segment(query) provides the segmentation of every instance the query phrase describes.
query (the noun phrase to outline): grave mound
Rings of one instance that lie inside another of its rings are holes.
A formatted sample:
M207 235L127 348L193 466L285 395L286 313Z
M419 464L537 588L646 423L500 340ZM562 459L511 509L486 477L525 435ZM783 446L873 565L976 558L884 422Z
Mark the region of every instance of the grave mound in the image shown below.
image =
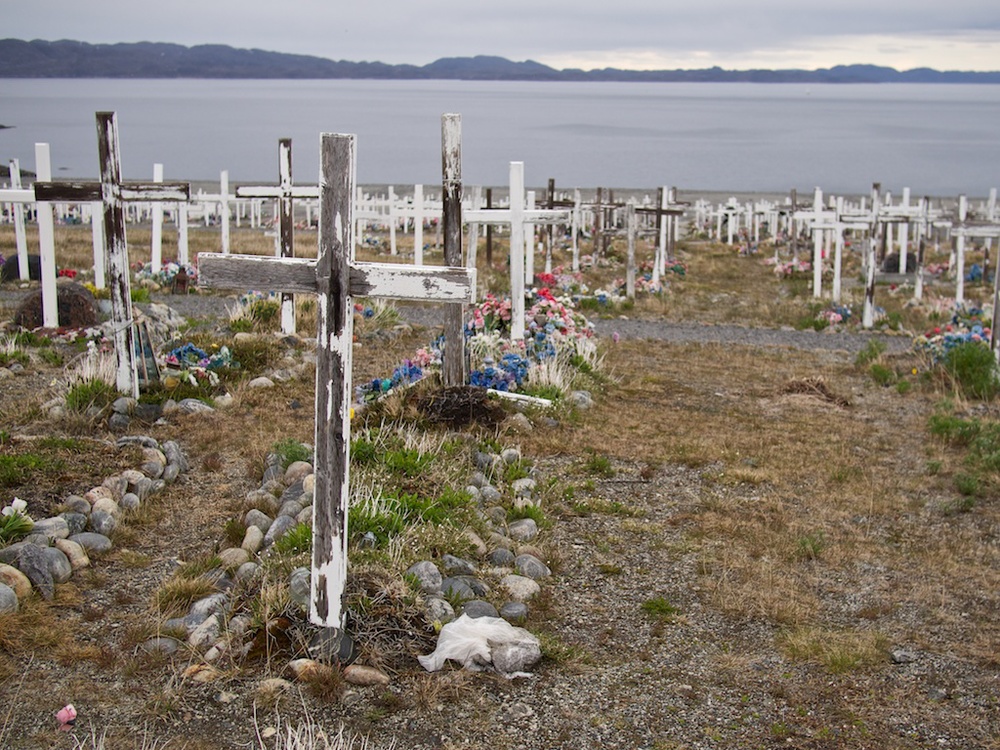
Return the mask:
M506 413L500 405L489 399L486 388L461 385L442 388L422 395L417 402L417 407L421 414L431 423L447 425L452 428L459 428L474 422L491 428L505 419Z
M92 293L84 286L76 282L60 281L57 285L57 305L59 326L70 328L83 328L97 325L100 321L97 302ZM41 327L43 323L42 300L42 291L38 289L25 295L17 306L13 318L14 325L30 330Z

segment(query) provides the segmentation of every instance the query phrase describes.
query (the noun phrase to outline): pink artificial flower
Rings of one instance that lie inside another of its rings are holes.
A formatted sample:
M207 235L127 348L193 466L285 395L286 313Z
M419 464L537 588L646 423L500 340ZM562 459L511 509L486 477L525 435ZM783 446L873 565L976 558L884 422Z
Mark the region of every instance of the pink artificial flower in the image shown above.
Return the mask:
M68 704L54 714L60 723L59 730L67 733L73 729L77 716L77 711L72 704Z

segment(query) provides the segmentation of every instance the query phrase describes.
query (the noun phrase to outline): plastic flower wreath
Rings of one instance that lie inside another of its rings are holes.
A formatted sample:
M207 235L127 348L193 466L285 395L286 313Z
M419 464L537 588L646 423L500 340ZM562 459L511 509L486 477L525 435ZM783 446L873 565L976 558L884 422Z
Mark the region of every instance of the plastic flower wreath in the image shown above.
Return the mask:
M13 501L7 506L0 510L0 542L8 542L27 535L35 525L27 513L27 504L24 500L14 497Z
M956 305L950 323L931 329L914 339L914 349L928 353L936 361L942 361L949 351L959 345L967 343L978 343L988 346L991 338L990 323L992 319L991 311L967 305Z
M164 357L164 364L166 368L178 371L178 377L195 386L207 383L214 386L218 384L219 379L216 371L226 368L234 368L240 366L235 361L228 347L222 346L218 352L211 355L189 342L174 349Z

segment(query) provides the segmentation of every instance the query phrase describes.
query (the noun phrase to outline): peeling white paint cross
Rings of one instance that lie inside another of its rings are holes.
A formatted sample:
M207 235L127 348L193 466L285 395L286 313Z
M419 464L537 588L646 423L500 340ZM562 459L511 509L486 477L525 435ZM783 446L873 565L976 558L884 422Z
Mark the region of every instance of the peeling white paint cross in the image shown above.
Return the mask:
M114 329L114 343L117 361L116 384L119 391L138 397L138 382L130 285L130 270L128 258L124 211L125 202L176 201L188 202L190 195L190 185L186 183L152 183L126 182L122 180L116 116L115 112L98 112L96 114L101 182L56 182L39 180L34 183L34 191L37 202L68 202L79 203L100 201L103 206L103 217L106 263L108 271Z
M285 292L317 294L318 302L318 349L316 378L315 483L310 619L316 625L341 628L347 563L347 535L353 318L353 295L361 296L456 303L472 302L475 289L475 270L456 267L424 267L394 264L356 263L353 211L356 192L355 136L351 135L321 134L320 216L319 247L317 260L239 255L203 254L199 256L200 285L219 288L267 288Z

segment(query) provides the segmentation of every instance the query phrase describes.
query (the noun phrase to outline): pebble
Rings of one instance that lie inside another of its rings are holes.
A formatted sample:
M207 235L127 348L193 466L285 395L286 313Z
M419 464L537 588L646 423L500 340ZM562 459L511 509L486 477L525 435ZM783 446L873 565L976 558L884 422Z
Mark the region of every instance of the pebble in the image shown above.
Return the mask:
M503 548L497 548L488 554L487 557L488 562L494 566L499 567L505 567L513 565L515 555L509 549Z
M91 514L89 522L89 526L92 532L108 537L117 527L117 521L112 515L104 511L96 511Z
M91 516L96 512L102 512L112 516L117 519L121 516L121 508L113 498L101 497L96 500L93 504Z
M301 567L295 569L291 572L289 581L290 595L291 599L297 604L304 609L308 609L309 604L311 579L311 572L309 568Z
M75 495L71 495L64 501L63 506L67 512L71 512L81 514L89 514L91 510L91 506L89 502L82 497Z
M522 602L507 602L500 608L499 616L511 623L520 623L525 621L529 612L527 605Z
M60 515L66 520L70 536L80 533L85 531L88 519L87 514L79 512L67 511Z
M261 566L257 562L248 561L239 566L234 576L235 582L240 583L251 581L257 577L261 570Z
M254 554L260 549L263 542L264 535L264 531L256 525L247 525L241 547L250 554Z
M295 518L286 515L282 515L275 518L274 522L270 526L264 537L263 545L265 549L298 525Z
M286 469L284 475L284 479L286 483L291 484L299 482L309 475L313 473L313 468L312 464L306 461L293 461Z
M14 564L29 580L34 588L45 599L51 601L54 596L54 582L48 558L43 549L28 543L19 546L16 559Z
M244 520L244 525L248 527L252 526L257 528L262 534L261 541L263 541L263 535L267 533L273 522L272 518L263 512L255 508L251 508L245 515Z
M247 387L257 389L272 388L275 386L275 382L271 379L265 376L260 376L251 380L247 383Z
M456 616L454 609L448 601L438 596L430 596L425 601L425 612L428 620L433 623L437 622L443 624L453 621Z
M194 649L201 651L210 647L219 637L221 628L218 615L212 614L190 632L188 639L188 644Z
M177 652L180 646L180 642L176 639L166 636L156 636L141 643L138 648L145 653L150 654L156 654L171 655Z
M330 666L313 659L302 658L293 660L287 665L287 670L296 680L309 682L324 681L332 681L336 676L335 670Z
M501 452L500 457L503 462L509 465L516 463L521 460L521 454L519 450L515 448L507 448Z
M474 575L477 569L474 563L449 554L442 555L442 564L446 573L450 576L469 575Z
M141 502L138 496L131 492L127 492L122 498L119 504L121 509L125 511L134 511L140 506Z

